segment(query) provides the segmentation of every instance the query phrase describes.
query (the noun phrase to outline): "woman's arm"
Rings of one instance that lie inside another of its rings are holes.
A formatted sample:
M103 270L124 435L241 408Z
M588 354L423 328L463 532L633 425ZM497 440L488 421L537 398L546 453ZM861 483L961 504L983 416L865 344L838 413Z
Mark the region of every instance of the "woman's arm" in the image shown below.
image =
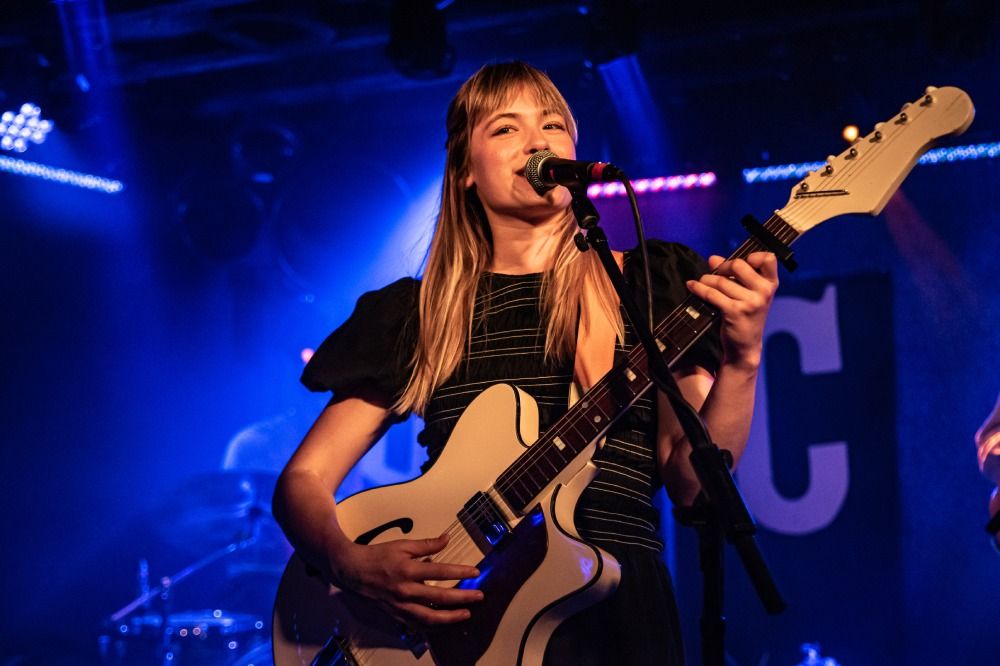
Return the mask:
M363 455L388 429L393 414L387 409L358 398L350 398L330 404L325 408L279 477L273 501L274 516L301 557L318 569L325 578L344 588L358 592L381 603L390 614L409 624L430 625L461 621L469 617L469 610L460 607L482 599L480 591L429 586L426 581L464 579L480 575L474 567L429 562L423 559L445 548L447 537L419 540L402 539L369 546L356 544L344 534L337 520L334 493L348 473Z

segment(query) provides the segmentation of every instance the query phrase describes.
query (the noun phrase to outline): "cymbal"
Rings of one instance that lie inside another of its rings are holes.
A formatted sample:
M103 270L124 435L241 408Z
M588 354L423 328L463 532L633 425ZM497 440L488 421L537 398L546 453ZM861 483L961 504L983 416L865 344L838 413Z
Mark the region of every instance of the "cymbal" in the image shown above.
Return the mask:
M271 541L286 542L270 513L271 500L277 477L274 473L242 470L223 470L194 476L183 481L164 503L156 518L158 531L168 543L193 552L204 552L256 536L261 544Z

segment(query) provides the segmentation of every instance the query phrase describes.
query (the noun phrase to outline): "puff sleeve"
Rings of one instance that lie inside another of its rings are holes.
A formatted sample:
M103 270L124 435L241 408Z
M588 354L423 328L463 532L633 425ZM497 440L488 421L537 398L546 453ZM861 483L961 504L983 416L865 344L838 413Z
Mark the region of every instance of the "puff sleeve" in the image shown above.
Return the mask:
M412 278L403 278L381 289L363 294L358 300L353 312L347 320L324 340L305 367L301 377L302 384L314 392L332 391L334 401L356 396L387 408L399 397L409 378L409 362L415 347L417 330L417 308L420 282Z

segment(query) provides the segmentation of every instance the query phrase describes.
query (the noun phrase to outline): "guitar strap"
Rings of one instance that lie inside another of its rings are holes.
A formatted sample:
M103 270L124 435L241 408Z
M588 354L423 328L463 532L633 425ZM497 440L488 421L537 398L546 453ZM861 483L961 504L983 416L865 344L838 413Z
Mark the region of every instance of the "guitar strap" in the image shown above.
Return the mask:
M573 405L579 397L611 370L613 365L616 339L615 327L600 304L596 287L589 279L584 285L582 306L579 318L574 367L574 380L571 384L569 404ZM623 253L613 252L620 269L623 267ZM615 294L614 306L619 307L618 298Z

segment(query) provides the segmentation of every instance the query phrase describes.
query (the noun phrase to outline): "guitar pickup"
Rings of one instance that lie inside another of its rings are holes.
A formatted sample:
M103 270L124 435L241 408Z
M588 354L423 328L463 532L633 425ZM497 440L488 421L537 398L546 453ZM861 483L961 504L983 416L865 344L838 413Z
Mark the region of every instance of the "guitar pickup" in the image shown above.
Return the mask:
M487 494L478 491L464 506L458 515L458 519L485 556L499 545L510 532L510 527L501 511Z

